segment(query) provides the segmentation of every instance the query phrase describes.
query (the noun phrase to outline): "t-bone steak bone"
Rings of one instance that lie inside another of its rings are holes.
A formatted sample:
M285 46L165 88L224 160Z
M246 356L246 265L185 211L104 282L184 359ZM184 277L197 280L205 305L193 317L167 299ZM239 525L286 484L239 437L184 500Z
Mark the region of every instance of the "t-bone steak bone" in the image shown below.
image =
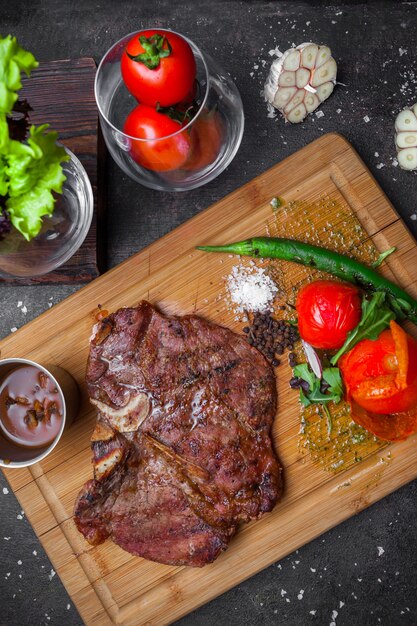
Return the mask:
M197 316L169 317L159 313L147 301L134 308L123 308L101 321L95 328L91 342L86 378L90 399L98 411L96 426L92 438L94 478L85 484L76 501L74 515L78 529L92 545L100 544L108 537L128 552L162 563L174 565L202 566L213 561L225 548L241 522L246 522L272 510L281 492L281 470L271 445L270 432L276 409L276 387L273 371L262 355L237 334Z

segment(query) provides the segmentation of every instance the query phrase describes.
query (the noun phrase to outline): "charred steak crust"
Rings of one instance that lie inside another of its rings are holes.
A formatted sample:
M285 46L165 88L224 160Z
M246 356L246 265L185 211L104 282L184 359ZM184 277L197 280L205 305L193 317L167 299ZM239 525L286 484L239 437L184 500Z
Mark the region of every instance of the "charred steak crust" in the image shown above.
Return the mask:
M98 419L92 438L94 478L85 484L75 503L74 518L79 530L93 546L109 538L133 554L165 564L199 566L212 562L227 545L240 523L259 517L272 509L281 493L281 469L272 447L270 432L276 409L276 387L273 371L262 355L237 334L197 316L170 317L160 314L147 301L134 308L122 308L98 324L91 342L86 378L90 400L98 409Z

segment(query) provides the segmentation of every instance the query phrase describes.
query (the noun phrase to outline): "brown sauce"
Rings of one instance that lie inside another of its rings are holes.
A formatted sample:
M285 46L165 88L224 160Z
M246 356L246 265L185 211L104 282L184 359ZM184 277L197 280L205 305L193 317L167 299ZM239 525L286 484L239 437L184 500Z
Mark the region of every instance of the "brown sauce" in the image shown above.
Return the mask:
M19 446L34 448L44 446L52 442L59 433L62 423L63 409L61 395L53 380L36 367L29 365L24 365L12 370L0 384L0 430L2 435L10 441Z

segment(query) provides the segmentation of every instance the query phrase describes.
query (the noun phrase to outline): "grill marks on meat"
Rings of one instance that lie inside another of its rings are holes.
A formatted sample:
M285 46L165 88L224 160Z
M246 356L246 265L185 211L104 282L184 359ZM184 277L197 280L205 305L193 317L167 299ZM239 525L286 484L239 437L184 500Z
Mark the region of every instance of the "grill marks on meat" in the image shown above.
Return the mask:
M98 325L91 344L86 377L90 399L98 409L98 421L92 440L95 479L84 486L75 505L75 523L90 543L97 544L109 536L124 549L136 555L167 564L200 566L213 561L225 547L241 522L256 518L272 509L281 491L280 468L272 448L269 435L276 408L275 381L272 370L262 355L235 333L196 316L178 318L162 316L146 301L137 307L121 309Z

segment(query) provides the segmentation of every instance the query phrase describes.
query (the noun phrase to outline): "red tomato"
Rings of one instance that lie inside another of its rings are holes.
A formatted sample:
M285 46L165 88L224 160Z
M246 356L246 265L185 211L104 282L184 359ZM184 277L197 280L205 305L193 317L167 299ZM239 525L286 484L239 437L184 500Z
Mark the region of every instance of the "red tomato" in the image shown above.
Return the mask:
M387 415L410 411L417 408L417 342L403 331L395 322L390 322L390 329L382 332L376 341L366 340L360 342L350 351L340 359L339 365L349 397L358 405L367 411L377 414Z
M329 280L317 280L302 287L297 295L296 307L298 314L298 327L301 338L316 348L327 349L337 349L342 346L349 331L358 325L361 317L361 301L359 290L355 287L347 284Z
M189 134L187 130L170 137L173 133L177 133L183 126L166 115L158 112L154 108L144 105L138 105L127 117L123 130L128 135L149 141L132 141L130 152L133 159L143 167L156 171L170 171L180 168L188 158L191 150L191 143Z
M188 43L180 36L172 32L153 30L140 31L129 41L121 59L121 70L123 79L128 90L141 103L154 107L158 103L162 106L170 106L185 100L192 91L196 73L196 65L193 53Z
M209 112L203 111L197 119L192 124L190 136L193 145L191 156L184 166L184 169L193 171L201 169L214 162L219 155L224 134L224 126L220 114L215 111Z

